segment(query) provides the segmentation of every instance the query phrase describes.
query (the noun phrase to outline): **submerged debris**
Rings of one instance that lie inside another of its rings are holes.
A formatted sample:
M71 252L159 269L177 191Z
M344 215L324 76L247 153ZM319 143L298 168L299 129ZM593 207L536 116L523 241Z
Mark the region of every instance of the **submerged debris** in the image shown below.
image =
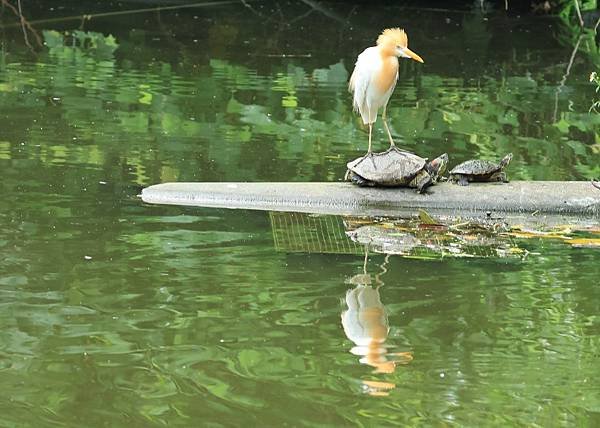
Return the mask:
M600 248L600 238L578 238L568 241L568 243L574 247L579 248Z
M572 224L560 224L555 220L549 225L547 217L527 215L505 218L500 214L484 213L468 218L449 215L431 214L421 208L411 216L398 219L309 215L300 213L270 213L275 246L277 251L319 253L364 254L365 250L381 254L391 254L420 259L437 259L445 257L479 257L524 258L537 253L531 246L532 240L562 243L573 248L600 248L600 224L594 220ZM353 284L372 284L372 279L366 273L351 279Z
M436 222L425 210L421 209L418 212L419 218L423 224L437 224Z
M421 209L415 218L390 220L390 219L371 220L370 223L364 223L364 219L347 218L344 222L346 229L346 235L353 241L366 245L374 252L389 254L397 254L413 258L429 259L447 256L456 257L504 257L522 254L526 252L515 245L511 236L504 234L509 230L502 220L493 220L488 217L482 220L453 218L442 218L434 219L429 213Z

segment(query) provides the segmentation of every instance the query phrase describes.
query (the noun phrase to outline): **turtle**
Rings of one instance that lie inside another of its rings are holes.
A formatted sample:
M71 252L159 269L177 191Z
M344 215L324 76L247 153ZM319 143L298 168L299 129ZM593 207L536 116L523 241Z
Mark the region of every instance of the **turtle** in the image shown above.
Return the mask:
M364 156L347 163L347 171L344 179L360 186L378 186L391 187L400 186L416 188L419 193L424 192L427 187L435 183L444 172L448 161L448 156L446 152L430 162L426 159L408 151L400 150L395 145L380 153L369 153Z
M453 182L460 185L465 186L472 182L508 182L506 174L503 170L507 167L513 156L510 152L498 163L485 160L476 159L468 160L454 167L449 173L449 179Z

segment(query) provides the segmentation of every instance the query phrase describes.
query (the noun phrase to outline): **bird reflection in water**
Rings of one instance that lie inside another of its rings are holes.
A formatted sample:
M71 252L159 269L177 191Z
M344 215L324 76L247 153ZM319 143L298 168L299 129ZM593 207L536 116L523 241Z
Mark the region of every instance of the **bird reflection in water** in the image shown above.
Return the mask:
M398 364L408 364L413 358L412 352L388 353L388 347L385 343L389 332L389 325L385 307L381 301L379 289L384 284L379 277L387 271L386 265L389 259L389 254L381 266L381 272L372 278L367 272L368 251L366 251L362 274L355 275L346 282L356 286L347 291L345 301L348 308L342 312L341 319L345 335L356 345L349 352L360 357L360 363L375 367L373 373L380 374L389 374L394 372ZM371 395L388 395L390 390L396 387L394 383L371 380L362 380L363 391Z

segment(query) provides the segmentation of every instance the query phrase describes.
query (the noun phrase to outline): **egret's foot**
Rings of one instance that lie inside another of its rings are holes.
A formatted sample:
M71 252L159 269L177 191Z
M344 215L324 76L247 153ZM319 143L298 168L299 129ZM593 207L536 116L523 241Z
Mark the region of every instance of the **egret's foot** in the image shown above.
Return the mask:
M377 169L374 159L374 154L372 151L368 151L356 165L360 164L362 162L367 159L370 159L372 163L374 169Z
M392 151L395 151L399 153L413 153L408 150L404 149L399 146L394 144L393 147L391 144L390 147L383 153L388 153Z
M596 188L600 190L600 182L596 181L593 179L592 178L591 183L595 188Z

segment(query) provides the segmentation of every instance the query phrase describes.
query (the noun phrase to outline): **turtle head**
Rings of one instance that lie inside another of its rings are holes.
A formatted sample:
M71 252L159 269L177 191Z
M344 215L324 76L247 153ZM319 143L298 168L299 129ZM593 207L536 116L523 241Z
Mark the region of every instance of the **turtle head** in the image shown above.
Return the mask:
M448 155L445 153L434 159L426 165L427 172L428 172L434 182L437 182L438 178L443 175L446 169L448 162Z
M505 168L510 162L512 159L513 155L512 153L508 153L500 162L500 166L501 168Z

